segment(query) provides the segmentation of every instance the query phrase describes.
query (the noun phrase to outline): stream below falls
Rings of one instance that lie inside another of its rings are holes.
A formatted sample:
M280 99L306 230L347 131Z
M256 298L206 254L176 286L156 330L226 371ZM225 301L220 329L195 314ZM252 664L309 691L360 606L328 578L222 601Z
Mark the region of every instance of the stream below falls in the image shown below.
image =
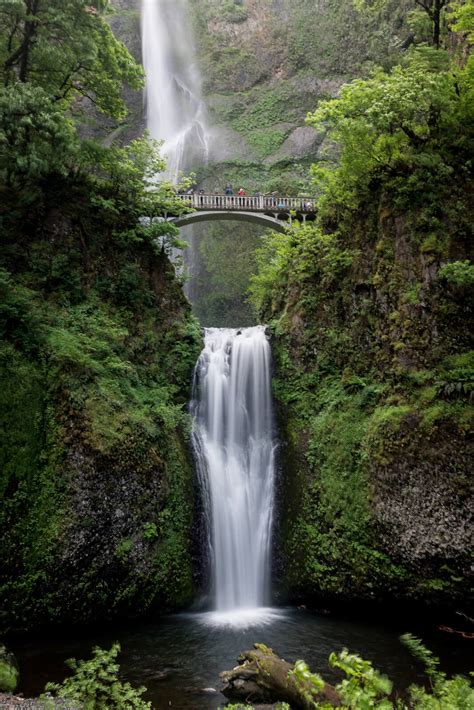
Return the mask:
M328 668L327 660L330 653L346 647L368 659L391 677L398 692L403 692L411 682L423 683L424 677L420 664L414 660L398 640L400 633L410 631L420 636L441 659L443 670L467 674L469 664L468 641L464 643L450 635L414 626L412 622L391 627L368 621L352 620L302 609L286 608L263 611L252 623L231 626L220 623L213 613L189 613L163 617L155 621L136 622L125 625L72 631L55 636L49 631L44 636L11 639L8 644L19 660L22 673L19 691L30 697L39 694L48 680L62 681L68 672L63 662L69 657L89 658L94 644L108 649L117 640L123 648L119 658L122 678L136 685L145 685L148 690L145 697L159 710L171 707L177 710L214 710L227 703L220 691L219 672L235 666L238 655L256 642L266 643L287 660L305 659L313 670L319 670L329 681L336 680Z

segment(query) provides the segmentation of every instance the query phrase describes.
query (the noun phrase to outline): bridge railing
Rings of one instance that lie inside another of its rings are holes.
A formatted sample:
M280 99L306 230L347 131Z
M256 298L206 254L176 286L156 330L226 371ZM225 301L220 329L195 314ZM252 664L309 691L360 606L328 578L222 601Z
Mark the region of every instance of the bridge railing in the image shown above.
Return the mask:
M209 194L192 193L194 194L176 195L187 207L197 210L216 210L266 212L287 212L294 211L302 213L312 213L315 209L315 200L311 198L305 198L283 197L271 195L249 196Z

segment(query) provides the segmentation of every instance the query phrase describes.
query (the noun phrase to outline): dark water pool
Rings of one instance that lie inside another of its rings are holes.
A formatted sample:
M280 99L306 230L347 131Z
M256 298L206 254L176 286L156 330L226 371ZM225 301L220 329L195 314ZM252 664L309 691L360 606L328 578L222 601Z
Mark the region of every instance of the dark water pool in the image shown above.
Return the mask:
M372 661L374 665L390 676L401 693L412 682L422 682L423 674L419 664L412 659L399 640L400 633L411 630L422 637L440 658L447 672L468 672L470 643L462 643L452 636L427 629L414 629L412 624L392 628L367 621L361 622L298 609L271 610L255 619L245 619L237 626L229 626L210 614L180 614L133 625L112 627L60 636L10 640L10 646L19 660L22 676L20 691L27 696L39 694L48 680L62 680L67 672L64 662L68 657L84 658L89 656L93 644L108 648L115 641L120 641L122 652L119 659L123 677L136 685L145 685L148 690L146 697L159 709L172 707L178 710L211 710L225 704L226 700L218 691L220 687L219 672L233 667L240 652L251 647L256 642L265 643L286 659L292 661L302 658L331 681L331 675L326 663L330 652L346 647Z

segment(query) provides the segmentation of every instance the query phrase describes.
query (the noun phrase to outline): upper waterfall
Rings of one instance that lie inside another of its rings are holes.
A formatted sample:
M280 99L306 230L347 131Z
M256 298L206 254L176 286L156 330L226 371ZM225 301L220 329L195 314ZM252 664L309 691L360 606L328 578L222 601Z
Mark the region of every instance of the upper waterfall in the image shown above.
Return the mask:
M188 0L142 0L142 37L143 59L146 76L146 113L148 130L153 138L164 141L164 156L167 161L166 177L176 182L179 171L186 171L193 165L207 163L209 143L206 112L201 93L201 77L196 65L194 44L189 22Z
M216 611L254 610L268 602L269 592L271 533L274 499L274 464L275 446L270 373L271 358L270 349L263 325L239 330L210 328L205 330L205 347L196 366L194 388L194 446L208 509L211 530L210 541Z

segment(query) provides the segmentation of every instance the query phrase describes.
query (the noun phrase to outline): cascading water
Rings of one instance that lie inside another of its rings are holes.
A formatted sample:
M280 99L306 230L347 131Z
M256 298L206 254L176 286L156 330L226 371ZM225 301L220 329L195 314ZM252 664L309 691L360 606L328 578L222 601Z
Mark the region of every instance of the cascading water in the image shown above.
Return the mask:
M263 325L239 330L210 328L205 330L205 347L198 361L195 371L193 405L194 424L193 433L195 455L205 494L209 522L215 608L217 612L233 612L257 610L268 602L269 590L271 534L274 496L275 446L270 374L271 354Z
M188 21L188 0L142 0L142 40L143 60L146 76L146 103L147 127L152 137L164 141L163 153L167 160L166 176L175 182L180 171L188 170L190 166L207 164L209 141L205 107L201 95L201 78L195 62L194 44Z
M163 154L168 164L163 177L177 183L180 174L198 166L207 164L211 142L204 104L201 91L202 85L201 76L196 64L194 43L189 24L189 0L142 0L142 49L146 80L146 105L147 127L152 138L164 141ZM185 239L189 245L183 255L186 270L191 277L198 272L199 257L193 226L186 228ZM186 282L184 289L187 296L192 300L192 278ZM179 254L174 253L174 261Z
M204 349L196 367L193 399L194 429L193 438L196 459L206 499L216 612L253 612L263 607L269 597L270 552L273 503L275 447L270 380L270 349L263 327L241 329L207 329ZM143 58L146 75L147 126L152 137L164 141L163 153L167 160L166 178L176 181L181 171L206 163L211 141L201 94L201 79L195 63L193 43L188 23L188 0L142 0L142 30ZM187 235L190 246L186 259L189 271L193 274L193 234Z

